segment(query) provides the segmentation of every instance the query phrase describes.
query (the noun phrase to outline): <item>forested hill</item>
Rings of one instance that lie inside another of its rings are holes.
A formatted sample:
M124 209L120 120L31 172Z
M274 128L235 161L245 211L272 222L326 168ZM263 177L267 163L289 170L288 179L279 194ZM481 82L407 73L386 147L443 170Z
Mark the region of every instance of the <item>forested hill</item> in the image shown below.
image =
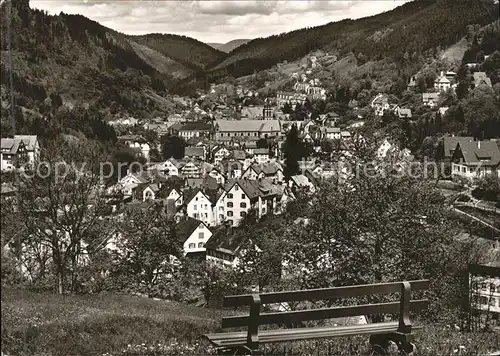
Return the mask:
M16 106L43 115L53 114L62 107L69 108L76 106L94 109L106 115L116 113L143 116L159 115L170 111L173 105L165 93L181 79L191 75L204 64L219 58L223 54L207 45L183 36L165 36L165 48L154 49L133 41L130 37L108 28L83 16L63 14L53 16L39 10L31 8L28 0L12 0L1 4L0 9L2 18L1 29L1 54L2 98L10 88L8 72L12 69L13 84ZM7 18L10 20L12 67L9 62Z
M218 50L204 43L190 37L167 34L154 33L140 36L127 36L132 40L138 43L145 45L178 62L193 70L205 69L206 66L225 57L225 53Z
M237 48L225 58L211 66L208 72L209 76L214 77L228 74L237 77L252 73L256 69L267 69L279 62L297 59L316 49L324 50L341 57L353 52L362 62L384 58L399 60L417 58L426 51L439 47L444 48L456 42L465 35L469 24L483 25L491 22L498 17L498 5L492 0L417 0L405 4L391 11L373 16L355 20L348 19L312 28L308 28L269 37L256 39Z

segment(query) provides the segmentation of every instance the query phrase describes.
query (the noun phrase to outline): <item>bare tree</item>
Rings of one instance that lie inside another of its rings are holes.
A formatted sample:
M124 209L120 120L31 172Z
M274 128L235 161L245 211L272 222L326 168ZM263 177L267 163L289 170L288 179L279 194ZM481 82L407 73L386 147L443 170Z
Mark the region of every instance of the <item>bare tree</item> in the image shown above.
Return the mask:
M84 139L69 140L60 136L42 150L40 159L33 171L22 173L19 190L19 217L26 231L23 242L26 246L37 245L50 251L58 293L62 294L68 290L74 291L77 286L79 266L85 262L86 252L93 252L105 246L107 241L113 234L110 221L110 208L107 203L107 197L101 182L99 168L103 152L100 146Z

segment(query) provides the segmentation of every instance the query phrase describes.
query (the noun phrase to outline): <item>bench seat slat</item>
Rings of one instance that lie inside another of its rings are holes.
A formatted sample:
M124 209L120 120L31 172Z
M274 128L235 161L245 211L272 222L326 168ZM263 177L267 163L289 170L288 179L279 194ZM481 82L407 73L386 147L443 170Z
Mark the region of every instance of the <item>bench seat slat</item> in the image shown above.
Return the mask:
M313 309L295 311L283 312L264 313L259 315L258 320L259 325L278 324L301 321L330 319L335 318L383 313L390 314L400 312L400 302L383 303L360 305L340 307ZM249 315L237 316L224 317L222 320L222 327L225 328L246 326L249 322ZM421 300L414 300L410 302L410 311L420 311L428 307L428 300L425 299Z
M344 286L332 288L325 288L285 292L263 293L259 294L262 304L269 304L293 301L316 300L320 300L336 298L356 297L374 294L379 294L400 293L401 289L401 282L394 282L392 283L384 283L350 286ZM223 307L231 307L246 306L250 304L252 300L251 294L245 295L225 296L223 303ZM428 289L430 283L429 280L414 280L410 282L412 291Z
M259 331L259 343L269 343L288 342L298 340L339 337L363 334L384 334L398 331L398 322L384 322L373 324L357 325L326 327L304 328L272 330L265 330ZM219 347L232 347L245 345L247 341L247 332L227 332L229 333L208 334L204 335L211 343Z

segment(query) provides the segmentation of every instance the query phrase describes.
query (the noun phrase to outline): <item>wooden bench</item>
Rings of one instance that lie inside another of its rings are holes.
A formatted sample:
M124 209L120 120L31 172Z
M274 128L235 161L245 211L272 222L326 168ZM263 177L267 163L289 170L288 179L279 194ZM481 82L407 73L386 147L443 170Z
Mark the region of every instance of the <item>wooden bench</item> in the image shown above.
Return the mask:
M247 331L232 331L203 335L223 354L227 352L242 354L260 355L258 344L288 342L300 340L328 338L358 335L363 334L370 335L370 341L376 349L386 347L390 341L396 342L401 350L407 353L413 349L412 326L409 313L420 311L428 307L428 299L411 300L411 291L420 291L428 289L429 280L415 280L410 281L329 288L293 291L229 296L225 297L223 303L223 307L237 307L250 306L250 311L248 315L223 317L222 322L222 328L247 327ZM400 300L395 302L378 303L281 312L272 312L260 313L263 305L287 302L292 302L326 300L337 298L355 297L386 294L400 293ZM281 326L304 321L319 320L354 316L377 315L381 314L399 314L399 321L372 323L361 325L322 327L312 327L290 328L259 331L259 326L276 324Z

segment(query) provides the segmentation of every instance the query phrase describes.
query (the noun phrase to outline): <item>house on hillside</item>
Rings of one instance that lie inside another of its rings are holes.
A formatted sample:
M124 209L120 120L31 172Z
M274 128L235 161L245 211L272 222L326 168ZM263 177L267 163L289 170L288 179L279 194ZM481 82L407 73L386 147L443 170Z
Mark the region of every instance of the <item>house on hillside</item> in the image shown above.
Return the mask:
M13 138L1 138L1 149L0 153L1 171L12 171L20 167L24 163L28 162L28 153L25 145L22 140L17 139Z
M25 146L27 155L27 162L33 164L39 158L40 152L40 147L37 135L14 135L14 139L19 140L21 140Z
M217 165L218 164L225 158L231 155L230 151L225 147L223 146L217 146L212 150L213 163Z
M201 254L205 258L206 244L212 236L212 233L209 226L202 221L189 217L185 218L187 219L180 220L176 226L176 232L183 246L184 255L197 255Z
M453 157L454 151L457 147L458 142L473 142L474 138L472 137L454 136L448 136L443 138L443 150L442 154L444 159L449 160Z
M473 73L473 81L471 85L471 89L473 89L481 86L485 86L492 87L491 79L487 76L485 72L477 72Z
M207 243L206 248L206 260L209 264L225 268L236 268L240 262L241 257L245 254L247 248L251 246L258 252L263 251L258 247L259 241L253 241L248 233L248 232L237 229L229 228L221 228L214 232L214 233ZM275 218L266 221L257 223L253 228L254 230L258 232L264 229L282 226L284 222L282 218Z
M253 180L269 179L274 182L281 184L284 179L283 170L280 164L276 162L270 162L266 164L252 164L245 170L241 176L242 179Z
M180 170L180 172L183 177L190 178L197 178L201 177L201 169L200 165L192 161L188 161Z
M429 107L433 108L437 106L439 99L439 93L423 93L422 96L422 101L423 105L429 106Z
M500 171L499 167L500 163L500 150L496 141L473 141L471 142L458 142L453 154L451 172L453 178L464 178L470 180L478 179L490 174L493 174L500 177Z
M412 118L412 114L411 109L407 108L398 108L397 113L398 117L402 119L410 119Z
M439 91L443 91L445 92L451 88L451 82L445 75L443 71L441 71L440 75L434 82L434 88Z
M174 203L175 207L179 207L183 205L183 198L184 196L182 191L181 190L174 187L174 188L165 189L163 192L163 196L166 200L170 200L174 201Z
M377 116L383 116L385 110L389 110L390 108L388 101L388 96L385 94L379 93L381 94L376 95L372 101L371 100L370 106L374 109L376 117Z
M324 128L324 138L331 140L337 140L341 139L342 135L341 134L341 129L337 127L328 127Z
M195 189L193 193L185 199L186 207L186 216L203 221L207 226L211 226L215 225L215 222L213 208L215 201L215 194L207 190L204 191L199 189Z
M133 189L133 193L135 200L144 201L154 200L157 199L157 195L159 191L160 188L159 188L158 184L152 183L143 183L138 185Z
M174 158L169 158L164 162L157 165L157 170L161 172L167 176L178 176L180 175L180 171L185 164L185 162L177 160Z
M268 162L270 158L269 151L269 149L267 148L257 148L253 150L253 158L255 162L259 164Z
M205 153L205 148L203 147L186 147L185 150L185 159L195 159L203 161L205 161L206 154Z
M146 139L139 135L124 135L118 137L118 141L122 143L135 150L141 154L149 161L149 153L151 149L151 148L149 144Z
M275 210L276 200L276 193L272 188L270 182L262 181L255 181L239 179L237 180L228 180L221 191L217 198L215 212L216 224L226 223L230 226L237 226L241 219L245 217L250 209L255 209L258 218L268 214Z
M241 109L241 116L244 117L251 119L263 119L264 107L265 106L246 106Z
M191 122L193 123L188 123L181 126L178 131L178 135L186 140L193 138L210 137L211 130L212 128L210 124L202 122Z

